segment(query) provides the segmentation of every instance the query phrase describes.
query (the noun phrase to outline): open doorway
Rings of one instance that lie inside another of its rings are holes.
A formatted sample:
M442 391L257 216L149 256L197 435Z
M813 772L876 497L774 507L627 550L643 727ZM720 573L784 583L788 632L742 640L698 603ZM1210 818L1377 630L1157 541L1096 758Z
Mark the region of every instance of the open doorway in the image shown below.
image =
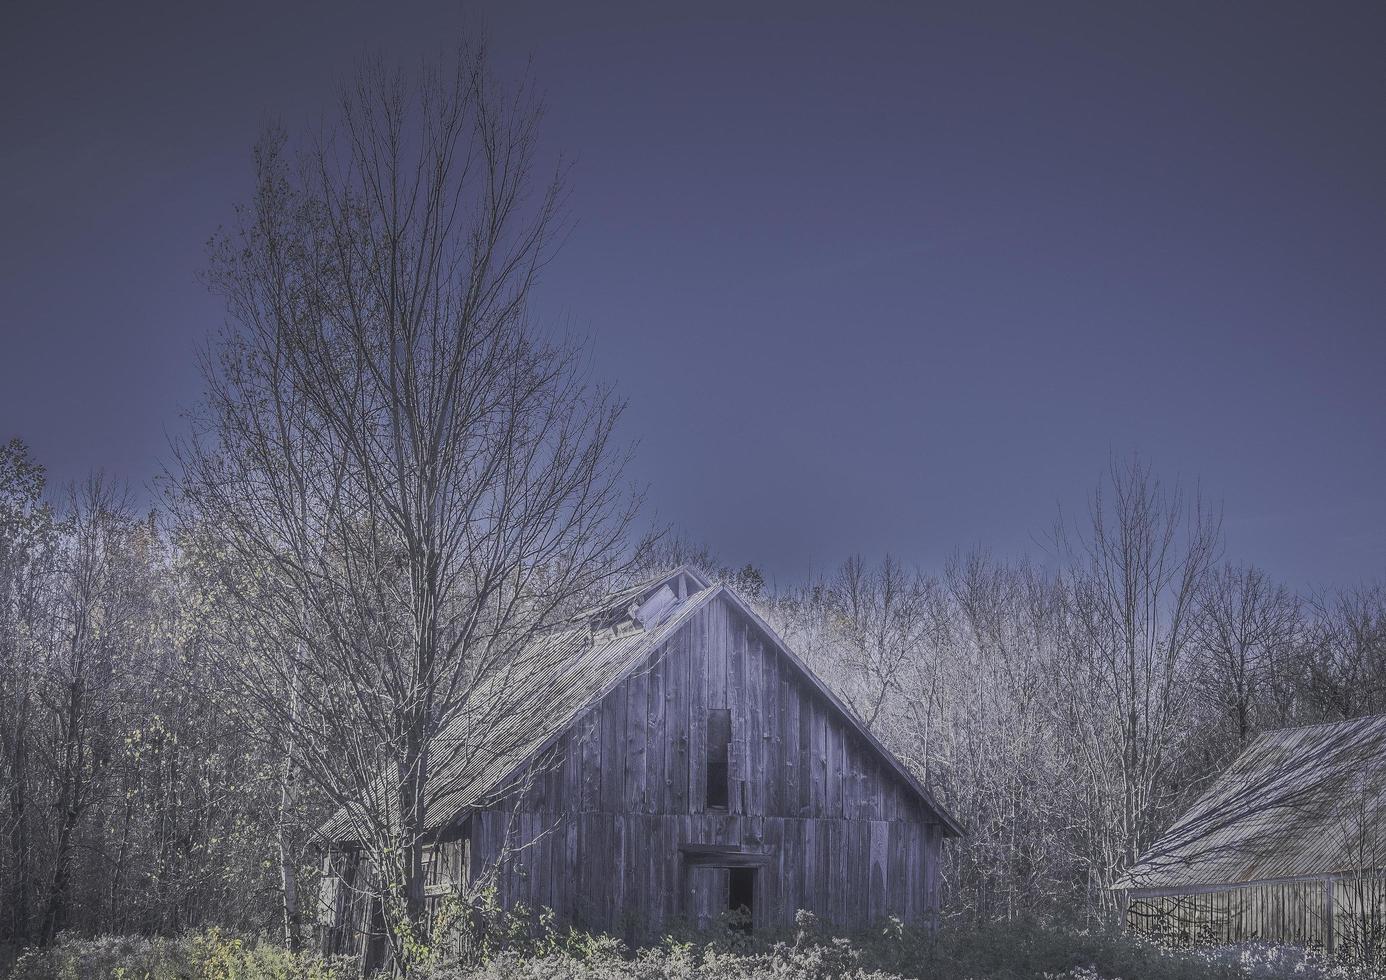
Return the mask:
M698 930L705 930L721 923L739 931L750 932L755 926L766 924L756 920L765 912L757 910L759 875L760 867L743 864L699 863L687 866L687 912Z
M733 867L728 870L728 923L731 928L748 933L752 931L754 922L756 867Z

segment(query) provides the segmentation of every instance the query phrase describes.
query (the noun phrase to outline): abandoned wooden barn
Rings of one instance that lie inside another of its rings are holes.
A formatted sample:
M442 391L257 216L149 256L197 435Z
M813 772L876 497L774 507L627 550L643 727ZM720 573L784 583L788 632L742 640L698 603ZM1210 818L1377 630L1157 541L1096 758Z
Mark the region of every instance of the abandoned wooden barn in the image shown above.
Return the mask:
M462 891L476 877L492 871L501 905L551 910L557 922L618 935L635 945L655 938L677 918L703 927L729 909L745 908L753 927L791 925L799 908L844 928L863 927L888 915L913 923L932 923L939 903L938 867L942 840L961 831L925 788L806 667L738 594L683 567L623 593L544 640L538 662L496 742L516 747L470 754L472 761L437 777L449 784L448 802L431 813L438 834L430 896ZM339 815L323 832L335 844L327 862L327 946L335 951L362 950L375 918L352 886L368 874Z
M1201 799L1160 839L1118 883L1129 929L1198 943L1260 939L1317 946L1355 960L1386 948L1386 752L1386 715L1264 733L1250 744Z

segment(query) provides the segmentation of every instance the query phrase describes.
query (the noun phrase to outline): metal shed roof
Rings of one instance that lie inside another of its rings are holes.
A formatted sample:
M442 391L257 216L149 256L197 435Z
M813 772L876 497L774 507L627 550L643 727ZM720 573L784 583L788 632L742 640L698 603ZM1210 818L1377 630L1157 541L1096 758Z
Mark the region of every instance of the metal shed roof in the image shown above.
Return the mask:
M1249 745L1208 791L1116 884L1121 889L1164 889L1244 883L1333 874L1386 865L1386 715L1265 732Z

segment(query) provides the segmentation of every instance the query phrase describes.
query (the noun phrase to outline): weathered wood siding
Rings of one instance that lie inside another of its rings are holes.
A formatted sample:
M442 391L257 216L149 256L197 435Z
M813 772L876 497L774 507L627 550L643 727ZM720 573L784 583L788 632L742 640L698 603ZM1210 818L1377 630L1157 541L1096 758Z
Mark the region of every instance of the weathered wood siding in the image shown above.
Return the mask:
M1126 926L1135 932L1183 942L1215 944L1251 940L1262 940L1328 949L1347 961L1377 961L1386 946L1386 875L1346 874L1232 885L1149 891L1132 890L1126 897Z
M863 927L889 914L913 922L929 921L937 905L936 869L943 831L903 782L732 603L723 599L707 604L667 641L649 665L609 691L537 764L522 795L470 815L472 874L498 866L499 896L505 905L552 909L561 922L613 932L636 942L652 937L670 920L695 915L699 885L681 848L691 845L732 847L759 858L754 913L756 925L788 926L799 908L846 928ZM726 810L708 809L706 795L706 717L716 707L730 710L729 796Z
M1131 931L1180 942L1216 944L1256 939L1273 940L1327 947L1325 882L1312 880L1202 889L1188 892L1150 895L1134 893L1127 900L1126 922Z

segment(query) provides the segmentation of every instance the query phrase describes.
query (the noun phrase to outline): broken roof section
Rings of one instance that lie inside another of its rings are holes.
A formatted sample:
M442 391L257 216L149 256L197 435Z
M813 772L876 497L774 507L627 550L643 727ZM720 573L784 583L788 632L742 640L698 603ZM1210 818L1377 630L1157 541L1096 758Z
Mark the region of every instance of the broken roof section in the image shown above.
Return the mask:
M1116 884L1119 889L1167 889L1273 881L1386 868L1386 715L1266 732L1249 745L1208 791Z

